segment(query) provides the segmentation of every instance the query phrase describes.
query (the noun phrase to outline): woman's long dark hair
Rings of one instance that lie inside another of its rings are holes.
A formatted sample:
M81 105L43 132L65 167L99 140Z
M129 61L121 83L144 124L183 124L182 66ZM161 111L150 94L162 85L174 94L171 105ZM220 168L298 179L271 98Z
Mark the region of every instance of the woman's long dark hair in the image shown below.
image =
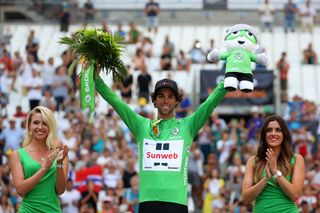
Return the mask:
M259 182L260 179L262 179L262 174L265 168L267 162L265 158L266 158L266 153L268 146L266 139L267 130L268 126L271 121L276 121L279 123L281 130L283 134L283 141L281 145L281 150L277 160L278 169L282 172L284 177L290 174L292 174L293 170L293 166L291 165L290 161L294 153L293 152L290 145L292 138L291 134L286 122L282 117L275 115L268 117L265 121L261 130L261 134L260 141L257 151L255 160L254 181L255 183Z

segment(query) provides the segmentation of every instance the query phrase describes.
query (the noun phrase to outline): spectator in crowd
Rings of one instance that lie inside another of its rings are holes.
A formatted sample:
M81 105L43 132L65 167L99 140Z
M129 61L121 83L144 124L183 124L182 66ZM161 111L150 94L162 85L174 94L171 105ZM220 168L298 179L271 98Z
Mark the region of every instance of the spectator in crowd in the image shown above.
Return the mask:
M18 119L25 119L27 117L27 113L23 111L21 106L19 104L17 107L16 105L16 110L14 114L13 113L13 117L17 118Z
M116 167L116 163L111 160L108 164L107 170L104 172L103 177L104 181L104 185L108 188L116 189L118 181L121 180L121 177L119 169Z
M31 78L26 79L24 83L25 88L27 92L27 94L29 101L29 108L31 111L34 107L39 106L42 96L43 81L39 74L38 70L33 69Z
M144 97L147 101L148 104L150 93L150 87L152 83L152 77L148 72L146 67L145 67L140 71L142 72L138 75L137 80L138 92L138 96L139 98Z
M126 188L126 189L131 187L131 178L136 175L137 175L137 171L135 169L135 160L131 158L127 160L127 164L123 173L122 178L124 184L124 188Z
M63 8L61 12L59 17L60 25L60 31L63 32L68 32L70 23L70 20L71 16L68 8Z
M43 93L46 90L48 90L52 92L52 87L53 81L55 74L54 58L53 57L49 57L47 63L46 62L43 66L41 75L43 80L44 85L43 89Z
M35 37L35 31L33 30L31 30L27 40L26 51L28 56L30 53L33 57L35 63L39 63L38 53L39 47L39 43L37 39Z
M209 121L211 125L211 129L215 139L216 140L213 142L217 142L220 138L221 140L222 135L222 131L227 130L228 130L228 127L225 120L222 118L220 118L218 113L217 112L213 112L210 117ZM215 144L217 143L213 143Z
M161 52L160 65L160 70L164 70L162 71L168 70L172 70L172 58L170 54L166 53L166 52L163 48L162 54Z
M0 117L7 117L8 115L8 99L6 95L4 93L0 92ZM1 81L2 81L1 77L0 80Z
M267 29L270 32L272 32L273 28L273 20L275 11L274 10L273 6L270 3L269 5L269 0L264 0L264 2L259 8L259 13L261 25L262 32L263 32Z
M212 37L209 41L209 46L206 51L206 53L205 51L206 55L208 54L216 48L215 43L215 39L213 38Z
M17 91L17 88L15 88L15 84L16 82L17 76L21 75L22 72L24 67L24 60L21 56L19 51L15 51L14 53L14 57L12 58L13 70L13 77L11 85L11 89L14 91Z
M162 48L162 50L160 58L160 69L163 70L171 70L172 68L172 59L174 55L174 45L170 40L169 35L166 35L165 38Z
M203 63L205 59L205 53L202 48L202 46L199 40L197 39L196 39L193 44L192 48L190 49L188 53L189 53L191 57L192 63L197 63L195 64Z
M192 103L190 98L185 92L183 89L179 89L181 90L179 91L182 96L182 100L176 109L176 117L179 118L183 118L187 116L191 113L192 109Z
M123 80L120 86L121 94L122 99L127 103L129 104L131 101L132 97L132 93L133 75L131 73L131 68L128 64L127 66L127 75L126 79Z
M303 63L306 64L318 64L317 54L313 47L312 43L309 43L307 48L303 51Z
M84 204L82 205L81 205L80 209L80 213L96 213L96 210L93 208L94 207L88 204Z
M142 36L140 31L138 30L135 22L130 22L129 25L129 30L127 35L128 37L128 44L136 44L140 41L141 37Z
M280 76L280 80L281 96L281 102L285 102L289 99L287 98L288 84L288 75L290 67L290 65L287 60L287 54L286 52L282 52L281 57L278 62L277 61L276 67L279 72Z
M87 0L84 4L83 11L84 9L85 21L86 23L90 23L91 22L95 19L95 15L96 11L94 7L94 5L92 1L93 0Z
M259 132L263 124L263 117L258 106L254 106L251 108L251 112L252 116L248 121L247 123L248 133L249 134L248 137L249 139L253 139L255 136L256 132Z
M24 60L21 55L19 51L16 51L15 50L14 55L12 59L13 67L14 71L16 74L17 75L21 74L23 70Z
M102 31L110 34L112 33L111 30L108 25L107 21L103 20L101 24L102 25L101 28Z
M225 178L226 177L227 167L229 163L229 160L236 148L236 139L234 134L230 134L229 131L230 130L224 130L222 133L222 137L221 139L217 141L217 149L219 153L219 169L221 177Z
M92 179L88 179L87 182L88 189L85 191L81 193L80 205L81 207L79 208L87 208L91 211L93 210L94 213L97 212L98 193L95 191L94 186L94 182Z
M61 212L61 208L59 202L58 195L61 195L65 191L67 183L68 161L68 150L67 146L61 146L56 143L56 122L53 113L47 108L39 106L31 111L28 116L26 126L26 133L22 148L15 151L10 155L10 167L15 188L19 195L23 197L22 201L19 208L19 211L23 212L36 212L40 209L46 212Z
M68 100L69 104L65 107L64 112L67 114L71 112L72 113L78 114L82 112L79 99L77 99L77 98L73 96L74 97L68 98Z
M5 41L1 40L0 41L0 57L2 57L4 49L8 48L5 46L7 46Z
M303 188L305 170L304 160L300 154L294 154L290 146L292 140L290 131L284 119L279 116L270 116L265 121L261 130L261 139L256 156L252 156L248 161L246 167L242 190L243 201L248 202L255 200L254 212L262 212L267 210L271 212L276 212L281 211L280 209L285 208L287 211L294 212L298 211L295 201L301 193Z
M0 104L7 105L9 101L9 96L8 79L8 73L4 64L0 62Z
M183 50L180 50L177 56L177 70L190 71L191 64L192 62L191 60L186 54Z
M253 212L249 209L251 209L251 204L250 206L245 204L243 201L241 201L235 200L233 204L232 204L230 208L230 212L236 212L242 213Z
M159 21L158 18L160 12L160 8L159 3L154 0L150 0L145 4L144 11L144 12L146 16L146 25L148 29L149 32L153 31L151 30L153 29L156 34L158 30Z
M40 105L43 106L44 106L51 109L51 110L56 109L56 101L52 95L52 92L49 90L45 90L40 102Z
M30 54L27 55L27 60L22 73L22 79L23 77L24 81L26 81L30 78L32 77L32 70L37 69L38 69L38 67L36 63L35 64L34 56Z
M162 53L164 53L168 55L170 55L170 57L173 57L175 54L175 45L170 39L169 35L165 35L164 40L164 42L162 46Z
M311 33L313 33L315 20L316 18L316 10L312 4L311 6L311 2L310 0L306 0L304 5L299 9L299 15L300 13L302 31L307 31Z
M162 79L156 83L154 93L151 95L153 103L158 112L158 116L156 120L151 120L136 114L133 110L116 96L109 87L106 86L101 78L96 80L96 86L97 90L108 103L109 102L135 136L138 141L139 150L144 150L148 152L139 152L140 159L139 172L141 182L139 192L139 212L187 212L187 199L188 183L184 181L184 170L181 168L182 162L186 162L187 157L186 148L191 146L193 139L204 124L216 106L223 98L226 92L223 87L223 82L220 83L215 90L197 110L194 114L184 119L177 121L174 115L176 107L182 99L178 91L178 87L175 81L168 79ZM184 148L183 150L177 151L177 155L180 159L180 163L175 160L174 162L166 161L162 161L156 157L161 151L161 154L172 153L169 150L175 149L172 142L169 144L164 141L170 140L172 134L176 137L184 137L184 142L176 147ZM171 181L170 188L171 193L167 193L168 185L163 185L160 180L167 180L169 177ZM167 168L170 164L173 170L168 171ZM155 181L155 175L159 182ZM156 191L161 194L153 193Z
M69 128L66 128L62 130L63 132L63 136L59 136L61 137L59 138L62 144L67 145L70 150L74 151L78 151L78 143L76 137L75 137L73 129Z
M313 187L316 191L320 192L320 160L316 160L312 168L312 169L309 174L310 174L312 179L311 182L311 183Z
M304 100L299 96L298 95L294 95L292 98L292 100L289 100L288 105L288 110L287 108L288 114L286 115L286 119L295 122L299 122L301 121L304 104ZM288 124L291 131L293 129L290 123ZM294 116L291 120L290 116L291 117ZM300 124L298 126L300 129Z
M188 182L191 186L191 194L192 198L197 206L200 207L202 206L202 201L201 197L202 195L201 188L202 190L201 183L201 178L203 175L203 165L204 157L200 149L198 148L196 143L191 144L190 152L188 172Z
M62 213L79 213L79 203L81 196L80 192L73 187L73 181L72 179L68 179L67 182L66 190L60 197L60 202L62 209Z
M116 35L124 39L125 41L126 36L126 32L123 30L122 26L122 22L118 22L117 25L117 30L115 31L115 35Z
M141 42L138 44L137 45L142 49L145 56L145 57L149 58L153 56L153 43L150 37L143 37Z
M223 207L223 193L225 189L225 183L224 179L220 177L218 169L212 169L211 172L210 178L205 181L204 184L203 188L204 190L204 194L203 213L221 212L221 210L216 209L217 207L220 209Z
M130 188L126 189L124 196L124 203L126 203L128 207L127 210L127 211L132 212L139 212L139 179L138 175L135 175L131 177L130 182Z
M230 201L231 203L237 200L241 200L241 186L245 172L245 167L242 163L241 157L239 153L237 153L233 155L232 164L227 167L227 172L229 179L229 183L227 189L228 190L230 191Z
M312 185L308 184L305 184L302 195L296 200L297 205L302 207L303 210L304 200L307 204L308 206L308 209L313 209L317 203L317 198L313 188Z
M208 178L211 176L211 171L214 169L218 169L218 160L216 154L215 155L212 151L211 153L209 153L206 160L205 159L206 164L205 162L203 166L204 173L202 177L202 182L203 182Z
M13 66L13 62L9 52L7 49L4 49L1 57L0 58L0 63L5 65L5 70L7 71L8 77L12 78L13 77L15 76L14 68Z
M310 213L310 211L311 213L310 208L307 201L303 200L300 204L299 206L301 207L299 209L301 210L298 212L303 213Z
M71 88L67 74L66 75L67 70L66 66L60 66L57 70L54 76L52 84L53 90L52 89L52 94L55 99L56 103L56 107L57 111L64 109L65 105L65 101L68 97L69 96L69 92Z
M214 138L212 133L211 130L209 123L206 123L199 132L198 134L197 141L198 145L199 143L199 147L203 155L203 162L206 163L207 163L207 157L212 151L212 143Z
M23 139L24 134L24 130L20 128L20 127L16 125L16 119L17 118L11 117L8 119L9 125L8 127L4 128L0 134L0 141L1 139L4 143L4 147L3 152L5 153L9 152L10 153L15 150L17 150L21 146Z
M0 195L0 212L7 213L14 213L15 211L15 209L10 200L10 197L6 194L8 193L2 192Z
M291 0L288 0L286 4L284 6L284 29L285 33L287 33L289 28L291 29L291 32L295 32L296 28L296 15L298 12L299 11L296 4Z
M135 55L132 60L133 62L134 70L138 70L141 71L146 67L145 56L142 49L141 48L137 48L136 51Z
M114 210L116 209L112 206L114 205L112 197L108 196L105 196L102 200L102 206L101 211L98 212L101 213L115 213L118 212Z

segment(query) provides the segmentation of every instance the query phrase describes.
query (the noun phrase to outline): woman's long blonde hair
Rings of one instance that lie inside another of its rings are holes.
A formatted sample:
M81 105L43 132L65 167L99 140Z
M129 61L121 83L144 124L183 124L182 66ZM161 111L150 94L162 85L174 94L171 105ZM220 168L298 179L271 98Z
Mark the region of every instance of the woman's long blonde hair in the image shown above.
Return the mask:
M30 133L30 126L33 114L40 113L45 123L48 125L49 129L49 133L46 139L46 144L49 150L50 149L55 149L57 145L55 141L56 139L56 129L57 129L56 125L56 121L54 115L51 110L43 106L36 106L28 115L26 125L26 133L25 138L23 142L23 147L28 146L26 145L30 144L32 137Z

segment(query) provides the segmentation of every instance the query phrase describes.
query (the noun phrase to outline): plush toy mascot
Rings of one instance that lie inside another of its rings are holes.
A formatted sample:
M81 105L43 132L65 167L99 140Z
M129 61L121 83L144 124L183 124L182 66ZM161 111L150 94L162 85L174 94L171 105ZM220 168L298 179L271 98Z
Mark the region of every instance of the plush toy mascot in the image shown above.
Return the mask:
M265 53L257 54L255 52L259 46L259 40L258 33L252 26L245 24L237 24L227 29L224 41L224 45L227 51L221 52L217 49L212 50L207 56L208 61L213 62L217 62L220 60L226 60L225 73L224 88L230 91L235 91L238 87L243 92L249 92L253 91L254 87L252 70L251 66L251 62L255 62L263 65L267 65L268 60Z

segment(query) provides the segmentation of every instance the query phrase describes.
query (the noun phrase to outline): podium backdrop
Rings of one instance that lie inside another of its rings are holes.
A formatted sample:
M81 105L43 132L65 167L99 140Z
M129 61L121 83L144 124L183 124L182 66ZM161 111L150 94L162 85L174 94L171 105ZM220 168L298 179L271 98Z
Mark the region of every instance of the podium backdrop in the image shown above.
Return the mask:
M259 106L268 105L274 105L274 87L273 83L274 77L272 71L267 70L265 71L253 71L254 77L254 81L255 87L253 92L249 93L244 93L239 90L233 92L229 92L223 100L220 105L225 105L246 106L255 105ZM220 81L224 79L224 71L201 70L200 77L200 102L202 103L208 96L211 92L217 85Z

